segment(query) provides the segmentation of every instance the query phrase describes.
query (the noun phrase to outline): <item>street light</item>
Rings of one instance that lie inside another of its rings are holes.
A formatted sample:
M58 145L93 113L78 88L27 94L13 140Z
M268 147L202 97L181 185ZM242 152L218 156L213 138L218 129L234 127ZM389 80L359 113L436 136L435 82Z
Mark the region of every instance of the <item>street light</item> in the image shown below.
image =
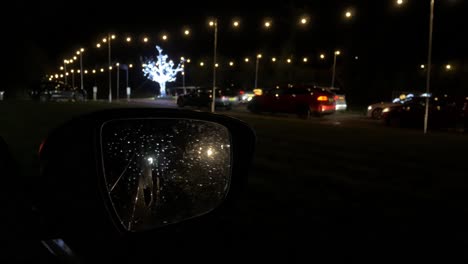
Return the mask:
M305 25L308 23L308 19L306 17L302 17L300 20L300 24Z
M271 60L273 61L271 62L276 62L277 59L274 57L273 56Z
M304 63L307 63L308 62L308 58L306 57L304 57L303 60Z
M402 0L398 0L396 1L397 5L403 5L404 3L404 1Z
M272 22L268 20L264 22L264 24L265 28L269 29L271 27L272 23Z
M162 38L162 40L166 41L168 38L168 36L167 35L163 35Z
M80 50L76 52L80 57L80 86L81 90L84 90L83 72L83 62L82 57L84 50L82 47Z
M200 66L203 67L204 66L204 62L200 62Z
M64 60L64 71L66 74L67 70L66 66L69 62L68 60ZM64 79L65 85L69 84L68 83L67 79L67 75L65 74Z
M287 61L288 65L289 64L293 61L292 60L288 58Z
M100 42L99 44L98 42L96 45L97 48L100 48L101 46Z
M247 64L249 62L249 58L245 58L244 60Z
M216 95L215 91L216 87L216 75L217 55L217 50L218 26L217 19L213 20L215 21L210 21L210 26L214 27L214 41L213 60L214 64L213 71L213 84L212 95L211 112L215 113L215 99Z
M448 63L445 67L447 71L450 71L452 68L453 67L449 64Z
M240 22L236 20L234 21L233 22L233 27L237 27L235 28L239 27L240 23Z
M334 52L334 57L332 73L332 77L331 88L334 88L335 82L336 68L337 56L341 55L341 52L338 50Z
M146 42L144 43L148 42L148 38L146 37L144 37L143 40L143 42Z
M131 42L132 38L131 40L131 37L127 37L126 40L127 42Z
M102 68L101 67L100 72L104 72L104 68Z
M349 19L352 18L353 14L351 11L346 11L345 13L345 17Z
M320 59L323 60L325 59L325 54L320 54Z
M255 78L254 89L257 89L258 88L257 84L258 86L258 75L259 65L259 61L262 57L262 54L258 54L256 57L256 61L255 74Z
M423 64L421 64L420 67L421 69L425 69L425 65Z
M229 66L233 67L234 66L234 62L230 61L229 64Z
M188 36L189 34L190 36L190 30L186 29L185 31L184 29L184 35Z

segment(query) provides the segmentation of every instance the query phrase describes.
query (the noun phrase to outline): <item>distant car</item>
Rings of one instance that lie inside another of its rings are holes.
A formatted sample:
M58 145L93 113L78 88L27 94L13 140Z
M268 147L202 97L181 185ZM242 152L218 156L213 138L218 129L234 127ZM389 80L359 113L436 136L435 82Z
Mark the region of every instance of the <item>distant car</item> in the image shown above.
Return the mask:
M200 88L191 91L187 94L178 96L177 101L177 105L180 107L190 106L201 107L210 107L212 100L212 88ZM229 97L222 95L222 90L216 89L217 96L215 102L215 107L220 108L224 108L228 110L232 108L233 102L229 100Z
M252 112L272 112L295 113L301 116L308 116L312 114L318 116L335 113L336 110L335 95L327 90L318 88L294 87L296 88L289 88L273 89L268 91L264 91L262 95L255 96L248 104L248 109Z
M83 101L86 99L87 95L86 91L75 87L75 88L62 82L45 81L40 83L32 89L30 91L30 95L33 100L37 100L42 102L55 101Z

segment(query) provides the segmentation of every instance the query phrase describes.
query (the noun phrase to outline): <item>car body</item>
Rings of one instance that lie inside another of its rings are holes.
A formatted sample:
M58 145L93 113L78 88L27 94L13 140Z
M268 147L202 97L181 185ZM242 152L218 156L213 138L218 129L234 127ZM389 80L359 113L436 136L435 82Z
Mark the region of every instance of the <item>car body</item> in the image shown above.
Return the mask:
M336 112L335 94L332 93L325 89L310 87L296 87L292 88L278 88L263 92L263 94L255 96L248 104L248 109L252 112L272 112L295 113L301 116L312 114L317 115L321 115L332 114Z
M41 82L30 90L30 95L33 100L38 100L42 102L53 101L82 101L86 100L87 95L86 91L61 82L55 81L45 81Z
M200 89L195 89L184 95L180 95L177 99L177 105L180 107L190 106L199 107L210 107L212 100L212 88L198 88ZM229 99L229 97L222 95L222 90L216 89L217 96L215 102L215 107L223 108L227 109L231 109L234 103L234 102Z

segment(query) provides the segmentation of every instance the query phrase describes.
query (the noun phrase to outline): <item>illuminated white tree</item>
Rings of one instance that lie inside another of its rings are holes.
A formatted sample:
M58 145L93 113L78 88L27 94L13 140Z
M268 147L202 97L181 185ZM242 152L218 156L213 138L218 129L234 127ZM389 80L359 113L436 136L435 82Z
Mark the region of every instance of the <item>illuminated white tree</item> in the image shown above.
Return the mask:
M163 50L159 46L155 46L158 52L157 61L151 60L153 59L148 59L144 64L143 68L144 76L153 81L158 83L160 87L160 96L162 97L166 96L166 82L174 82L178 73L183 71L182 63L179 63L176 68L174 68L175 64L172 60L169 60L168 55L162 53Z

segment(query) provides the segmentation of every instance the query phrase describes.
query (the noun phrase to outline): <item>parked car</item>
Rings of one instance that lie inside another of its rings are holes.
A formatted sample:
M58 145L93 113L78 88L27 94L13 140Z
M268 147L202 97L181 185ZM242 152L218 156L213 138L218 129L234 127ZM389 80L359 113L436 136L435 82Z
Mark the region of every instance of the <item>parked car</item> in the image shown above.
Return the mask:
M313 114L318 116L335 113L336 109L335 94L325 89L301 87L296 87L292 88L285 88L273 89L268 91L264 91L262 95L258 95L253 98L248 105L248 109L252 112L272 112L295 113L301 116L307 116Z
M200 88L191 91L184 95L180 95L177 99L177 105L180 107L190 106L201 107L210 107L212 100L212 88ZM224 108L228 110L232 108L233 102L229 100L229 97L222 95L223 91L220 89L216 89L217 95L215 101L215 107L220 107Z
M367 113L367 117L369 117L373 119L381 119L383 110L387 108L396 107L401 105L401 103L385 102L382 102L374 104L368 106Z
M37 100L42 102L55 101L83 101L86 99L87 95L86 91L61 82L53 81L45 81L40 83L32 89L30 91L30 95L33 100Z

